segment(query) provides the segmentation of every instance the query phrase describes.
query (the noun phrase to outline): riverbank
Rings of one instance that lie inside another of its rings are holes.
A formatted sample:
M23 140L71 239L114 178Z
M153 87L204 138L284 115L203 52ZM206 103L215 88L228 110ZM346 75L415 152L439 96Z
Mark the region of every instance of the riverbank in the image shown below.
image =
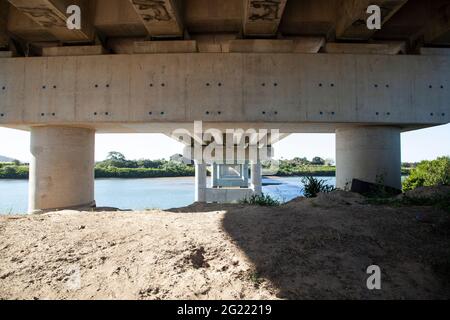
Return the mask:
M188 206L194 202L195 196L195 179L192 177L176 177L178 178L120 179L109 178L107 179L96 179L94 184L96 203L100 206L112 207L135 210L137 211L149 209L165 209ZM26 214L28 207L28 180L0 180L0 215L5 214ZM263 192L268 195L282 202L286 202L303 195L303 184L300 177L263 177ZM321 177L321 179L326 180L328 184L335 186L335 177L327 178Z
M343 192L336 192L314 199L297 199L283 206L272 208L237 205L194 205L186 208L165 211L125 212L83 212L67 211L36 216L14 217L0 217L0 299L446 299L450 298L450 246L450 220L447 212L431 207L371 205L361 196ZM369 291L366 285L367 267L374 264L380 266L382 273L382 291Z
M124 179L147 178L158 178L181 177L191 177L195 176L195 169L191 166L182 166L168 169L164 168L113 168L95 167L95 178L119 178ZM305 176L328 177L336 177L336 168L328 166L305 166L301 167L291 168L288 170L284 168L278 171L267 173L271 170L265 170L268 175L280 177L301 177ZM29 178L29 166L23 166L7 165L3 164L0 168L0 180L12 179L25 180ZM402 175L407 175L410 173L410 169L406 168L402 168Z

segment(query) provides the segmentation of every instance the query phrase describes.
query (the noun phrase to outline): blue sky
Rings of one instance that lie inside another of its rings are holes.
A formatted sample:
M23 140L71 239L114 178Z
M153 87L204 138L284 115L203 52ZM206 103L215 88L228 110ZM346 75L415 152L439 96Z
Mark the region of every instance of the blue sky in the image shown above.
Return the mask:
M98 134L96 138L96 160L103 160L109 151L118 151L124 153L128 159L148 158L152 159L167 158L176 153L182 153L183 147L182 145L163 135L149 134ZM440 156L450 155L450 125L446 125L402 134L402 160L406 162L415 162L434 159ZM306 157L310 159L316 156L335 159L335 136L331 134L294 134L275 145L276 159L291 159L295 157ZM30 161L29 144L29 132L0 128L0 155L11 157L26 162Z

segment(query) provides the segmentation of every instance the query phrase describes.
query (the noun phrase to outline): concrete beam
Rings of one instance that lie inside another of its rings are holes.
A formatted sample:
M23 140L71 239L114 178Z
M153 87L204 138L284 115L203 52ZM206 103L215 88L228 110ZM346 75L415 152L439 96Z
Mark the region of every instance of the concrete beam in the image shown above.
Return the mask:
M40 26L44 28L58 40L65 42L82 42L91 41L94 35L90 17L90 8L88 0L8 0L12 5L22 12ZM81 8L82 30L69 30L67 27L67 19L69 16L66 12L69 5L77 5Z
M289 53L293 52L294 48L294 40L276 40L260 39L254 40L246 39L240 40L234 40L230 41L229 46L229 52L234 53Z
M177 41L139 41L134 43L134 53L138 54L175 53L194 53L198 51L197 42L192 40L181 40Z
M13 35L17 38L22 39L28 42L33 42L33 43L42 41L47 42L56 42L59 40L55 36L48 32L48 29L43 27L15 7L10 4L10 9L8 23L8 29L9 33Z
M231 41L237 39L237 34L233 33L226 33L224 34L200 34L192 35L192 39L197 41L198 47L198 51L204 53L222 53L229 52L229 45Z
M141 37L147 37L148 33L140 17L129 0L96 0L97 5L94 23L96 29L102 34L109 38L115 38L122 37L126 38Z
M182 37L184 30L183 23L181 19L182 15L180 13L180 1L170 0L129 0L143 22L150 36L157 37Z
M106 50L102 46L99 45L95 46L76 46L54 47L46 47L42 48L42 56L52 57L61 56L75 56L98 55L106 54Z
M372 43L366 44L344 43L327 43L324 48L324 52L328 53L339 54L373 54L392 55L396 55L402 53L406 53L406 43L402 42L391 42L387 43Z
M382 13L382 24L386 23L402 6L406 4L408 0L341 0L338 17L336 25L336 36L338 39L349 40L369 40L377 30L369 30L366 23L369 16L367 13L367 8L371 5L376 5L380 6Z
M240 53L318 53L325 43L325 38L321 37L297 37L283 40L257 39L241 39L229 41L229 52Z
M0 0L0 50L1 48L5 48L8 46L9 38L7 32L7 22L9 11L9 3L5 0Z
M287 53L275 54L253 53L174 53L167 54L111 55L64 57L6 58L0 61L0 125L23 127L52 124L99 127L108 132L164 130L183 126L202 120L206 124L239 126L245 128L255 126L282 129L281 133L308 131L308 123L318 131L329 130L346 123L372 124L377 125L394 124L406 129L450 123L449 99L450 56L427 56L331 54L301 54Z
M245 36L253 36L270 37L276 35L286 6L287 0L245 0L245 16L243 30Z
M296 53L318 53L326 43L326 39L323 37L297 37L293 39L294 43L294 48L293 52Z

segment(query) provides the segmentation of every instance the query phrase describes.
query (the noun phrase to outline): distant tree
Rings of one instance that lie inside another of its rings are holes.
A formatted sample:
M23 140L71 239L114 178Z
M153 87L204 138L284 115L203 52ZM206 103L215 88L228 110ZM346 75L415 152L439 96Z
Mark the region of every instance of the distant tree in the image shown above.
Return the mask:
M314 157L311 163L313 165L325 165L325 160L319 157Z
M22 163L18 160L13 160L13 164L16 166L20 166L21 164Z
M108 153L107 160L120 161L126 161L126 159L124 155L122 153L113 151Z
M296 165L309 165L310 163L310 162L306 157L300 158L301 157L297 157L292 160L292 162Z

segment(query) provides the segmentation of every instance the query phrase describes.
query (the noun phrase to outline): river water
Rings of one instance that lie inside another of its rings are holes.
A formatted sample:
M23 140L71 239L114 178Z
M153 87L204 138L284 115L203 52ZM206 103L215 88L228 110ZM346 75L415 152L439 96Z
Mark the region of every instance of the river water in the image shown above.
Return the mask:
M165 209L181 207L192 204L194 200L194 178L153 178L151 179L97 179L95 182L95 197L98 206L105 207L115 207L123 209L139 210L152 209ZM27 212L28 192L28 181L24 180L0 180L0 214L20 214ZM302 195L302 189L301 178L295 177L289 177L287 178L264 178L263 183L264 183L263 192L281 201L286 202ZM336 182L335 177L331 178L319 178L327 181L327 183L334 186Z

